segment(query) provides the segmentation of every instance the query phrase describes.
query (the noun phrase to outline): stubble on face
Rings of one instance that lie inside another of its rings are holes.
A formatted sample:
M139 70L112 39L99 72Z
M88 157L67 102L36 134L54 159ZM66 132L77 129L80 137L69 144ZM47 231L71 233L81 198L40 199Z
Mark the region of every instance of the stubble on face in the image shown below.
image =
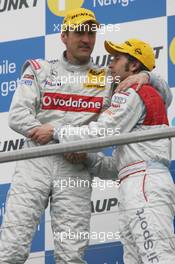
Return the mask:
M116 76L117 78L117 83L119 78L120 80L120 82L127 78L131 73L130 70L130 64L127 58L124 54L120 53L118 53L114 55L114 58L110 66L109 66L114 83L116 80Z
M64 43L65 43L67 49L66 52L67 58L70 63L77 64L84 64L88 62L89 60L95 44L96 38L96 30L92 26L95 24L89 23L85 24L83 24L79 27L74 30L75 31L70 31L66 33L66 38Z

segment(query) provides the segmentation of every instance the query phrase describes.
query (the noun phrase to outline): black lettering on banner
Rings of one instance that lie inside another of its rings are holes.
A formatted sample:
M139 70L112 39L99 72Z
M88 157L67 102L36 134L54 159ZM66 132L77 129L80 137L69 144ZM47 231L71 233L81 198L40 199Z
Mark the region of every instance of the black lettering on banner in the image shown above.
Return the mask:
M114 56L112 55L108 55L107 60L106 66L108 66L113 60Z
M9 1L8 10L14 9L14 10L18 8L18 0L14 0L12 1L13 0Z
M164 49L163 48L163 46L159 46L161 47L154 47L155 54L155 58L158 59L160 54L160 50Z
M100 202L102 201L98 200L97 201L96 208L96 212L101 212L105 211L106 206L107 202L107 199L104 199L102 203L102 204ZM100 207L100 204L103 206Z
M2 12L6 10L8 2L7 0L4 0L4 5L2 6L3 1L1 0L0 3L0 12Z
M116 206L118 204L118 200L115 198L109 198L111 199L106 199L102 200L104 201L100 200L95 201L97 202L91 201L91 212L94 213L98 213L106 211L110 211L112 207Z
M93 59L94 64L95 64L101 67L106 66L108 66L111 62L112 61L114 56L109 54L110 55L97 56L97 57Z
M31 1L28 2L28 0L1 0L0 3L0 12L15 10L25 8L29 8L31 4ZM32 7L36 7L38 2L38 0L33 0L33 4Z
M100 56L97 56L95 61L94 62L95 64L101 66L99 67L105 66L106 62L106 59L107 55L105 55L102 57L102 61L100 64L100 58L101 60Z
M107 206L107 211L110 211L111 207L118 205L117 204L117 199L115 198L110 198Z
M21 9L23 5L27 8L29 8L29 5L27 4L27 0L21 0L19 5L19 9Z
M20 149L22 148L24 143L24 139L23 138L21 139L11 140L7 140L3 142L3 146L1 142L0 143L0 152L4 152L14 150Z
M34 0L33 5L33 7L36 7L38 0Z

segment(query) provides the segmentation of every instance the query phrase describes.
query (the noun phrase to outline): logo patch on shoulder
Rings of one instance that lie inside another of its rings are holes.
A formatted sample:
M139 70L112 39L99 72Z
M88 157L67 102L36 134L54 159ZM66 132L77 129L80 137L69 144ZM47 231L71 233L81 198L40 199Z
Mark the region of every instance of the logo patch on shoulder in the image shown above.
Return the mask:
M87 81L84 85L85 88L90 88L103 89L105 88L106 78L106 73L105 69L97 70L93 69L90 69L87 76Z
M34 79L34 75L26 74L22 77L25 79L35 80Z
M32 65L35 70L37 70L41 69L41 67L39 63L37 62L39 61L33 60L29 60L29 63Z
M23 79L19 82L22 86L24 84L30 86L34 83L33 82L32 80Z
M96 70L94 69L90 69L89 72L90 75L96 75L94 76L104 75L105 73L105 69Z

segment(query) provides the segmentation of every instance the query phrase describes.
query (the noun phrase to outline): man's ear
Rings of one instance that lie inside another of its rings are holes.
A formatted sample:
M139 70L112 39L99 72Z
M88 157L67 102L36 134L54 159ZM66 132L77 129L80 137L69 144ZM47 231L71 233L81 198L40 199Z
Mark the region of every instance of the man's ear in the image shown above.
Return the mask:
M130 65L130 69L133 73L137 72L140 67L140 62L138 61L133 61Z
M62 42L66 45L67 41L67 34L64 32L61 33L61 38Z

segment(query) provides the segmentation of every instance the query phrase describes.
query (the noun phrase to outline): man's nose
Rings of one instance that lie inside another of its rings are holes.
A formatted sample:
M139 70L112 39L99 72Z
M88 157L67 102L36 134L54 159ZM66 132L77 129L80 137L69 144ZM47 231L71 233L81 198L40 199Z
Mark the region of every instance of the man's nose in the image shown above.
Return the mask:
M113 62L110 62L109 66L107 66L111 69L112 69L114 65L113 66Z
M86 31L82 36L81 41L83 41L85 43L89 43L90 39L89 35Z

